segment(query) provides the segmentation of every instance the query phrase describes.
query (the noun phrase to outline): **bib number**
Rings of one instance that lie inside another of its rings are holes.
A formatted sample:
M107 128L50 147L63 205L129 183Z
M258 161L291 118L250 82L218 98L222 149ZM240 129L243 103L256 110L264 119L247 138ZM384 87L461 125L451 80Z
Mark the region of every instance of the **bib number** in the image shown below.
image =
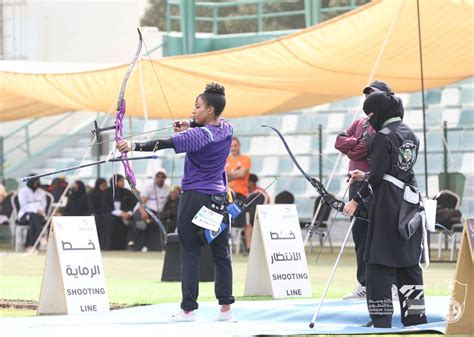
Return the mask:
M205 206L202 207L192 220L192 223L202 228L208 229L212 231L218 231L222 222L224 216L209 209Z

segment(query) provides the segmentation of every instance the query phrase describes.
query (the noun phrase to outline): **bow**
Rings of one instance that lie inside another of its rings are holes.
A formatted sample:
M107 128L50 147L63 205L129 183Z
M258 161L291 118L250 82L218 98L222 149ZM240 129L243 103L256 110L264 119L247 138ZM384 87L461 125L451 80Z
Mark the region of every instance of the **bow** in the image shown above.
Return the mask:
M305 172L296 159L283 136L278 129L266 125L262 125L262 127L266 127L271 129L275 131L283 143L290 157L295 165L302 174L321 196L321 198L326 205L338 211L343 211L345 204L344 202L330 195L322 183L318 179L311 177ZM368 219L368 215L367 212L357 210L354 216L360 218L364 219ZM316 232L320 231L317 226L315 229L309 229Z
M126 103L124 97L127 81L133 69L139 58L143 42L142 34L138 28L137 29L139 36L139 43L133 59L128 68L123 80L117 103L117 111L115 123L115 141L118 142L123 139L123 120L126 110ZM136 178L132 168L127 158L127 153L122 151L121 156L124 160L122 162L124 169L125 177L133 194L149 216L159 227L163 235L163 239L164 245L166 245L167 239L167 233L166 229L162 223L149 207L142 200L136 187Z

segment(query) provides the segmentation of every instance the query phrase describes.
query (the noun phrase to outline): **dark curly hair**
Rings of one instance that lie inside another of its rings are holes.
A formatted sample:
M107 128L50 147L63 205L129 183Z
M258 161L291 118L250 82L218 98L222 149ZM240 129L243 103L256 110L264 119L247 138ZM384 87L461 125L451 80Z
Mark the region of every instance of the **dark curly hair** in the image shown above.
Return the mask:
M198 99L200 96L208 108L210 106L214 107L214 112L216 116L220 116L226 105L225 94L225 87L217 83L212 82L207 84L204 92L199 95Z

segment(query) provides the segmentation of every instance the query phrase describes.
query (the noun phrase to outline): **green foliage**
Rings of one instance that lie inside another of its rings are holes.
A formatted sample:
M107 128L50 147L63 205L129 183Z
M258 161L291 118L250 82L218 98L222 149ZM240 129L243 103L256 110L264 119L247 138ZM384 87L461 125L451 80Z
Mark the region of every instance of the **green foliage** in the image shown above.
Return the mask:
M166 26L166 0L149 0L149 6L145 13L140 22L141 26L145 26L156 27L161 31L166 31L167 27Z

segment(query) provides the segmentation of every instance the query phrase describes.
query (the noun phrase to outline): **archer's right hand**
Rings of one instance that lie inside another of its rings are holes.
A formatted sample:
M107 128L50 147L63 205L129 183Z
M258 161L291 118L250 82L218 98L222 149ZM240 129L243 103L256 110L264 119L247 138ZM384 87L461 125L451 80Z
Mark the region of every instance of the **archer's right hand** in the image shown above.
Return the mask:
M179 132L187 130L190 126L190 121L188 120L181 120L173 123L173 128L174 132Z
M358 181L364 181L366 177L366 173L360 170L356 170L350 171L349 172L351 179Z
M120 140L121 141L116 142L116 148L122 153L126 153L131 151L131 147L129 143L124 139Z

